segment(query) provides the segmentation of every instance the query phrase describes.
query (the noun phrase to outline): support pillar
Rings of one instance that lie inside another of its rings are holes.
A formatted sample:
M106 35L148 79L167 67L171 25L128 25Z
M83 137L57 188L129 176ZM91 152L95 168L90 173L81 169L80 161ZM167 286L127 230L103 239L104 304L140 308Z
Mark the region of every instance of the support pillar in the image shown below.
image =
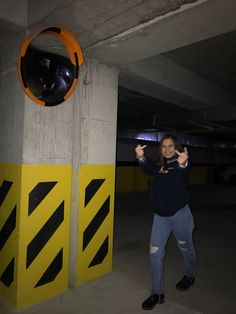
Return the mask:
M19 51L25 35L24 33L21 38L7 43L1 51L1 72L0 134L0 296L4 297L19 310L59 294L68 289L68 273L70 233L71 171L73 115L74 97L70 98L67 102L55 107L42 107L34 103L24 94L17 77L17 64Z
M74 172L78 167L78 176L74 181L73 185L78 191L78 202L78 215L76 220L72 214L71 226L71 230L75 230L78 222L77 253L71 251L70 278L70 284L72 285L84 283L110 272L112 267L113 228L114 208L115 172L116 144L116 131L118 92L118 71L115 67L109 66L94 59L87 58L80 74L80 83L77 92L78 106L75 107L74 139L73 162ZM76 271L76 282L74 282L74 275ZM75 270L73 265L77 265Z
M0 142L0 296L4 297L19 310L63 293L68 287L83 283L103 275L111 271L112 263L113 221L115 174L116 130L118 82L118 72L116 68L103 64L96 60L88 59L81 69L79 82L76 91L66 102L54 107L42 107L32 102L23 92L17 78L17 58L22 40L10 42L5 52L1 51L1 62L5 54L9 57L7 61L1 63Z

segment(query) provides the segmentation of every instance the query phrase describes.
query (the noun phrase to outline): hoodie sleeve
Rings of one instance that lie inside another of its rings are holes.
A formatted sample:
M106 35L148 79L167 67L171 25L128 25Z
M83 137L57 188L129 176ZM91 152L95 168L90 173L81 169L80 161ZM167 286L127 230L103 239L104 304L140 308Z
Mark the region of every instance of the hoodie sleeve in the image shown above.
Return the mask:
M147 175L155 175L157 171L158 171L160 167L156 164L149 158L145 156L142 161L141 159L139 162L139 166L142 171Z
M179 171L181 175L186 176L188 176L190 172L191 168L191 164L189 160L188 159L187 164L185 167L182 167L178 166Z

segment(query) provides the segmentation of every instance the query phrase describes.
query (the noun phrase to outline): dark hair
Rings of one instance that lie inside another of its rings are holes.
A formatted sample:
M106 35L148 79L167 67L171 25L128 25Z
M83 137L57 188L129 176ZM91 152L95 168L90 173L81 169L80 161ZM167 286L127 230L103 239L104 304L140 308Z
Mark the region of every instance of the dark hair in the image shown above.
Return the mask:
M162 147L163 141L167 139L171 139L172 140L174 144L174 148L180 152L183 152L184 151L183 147L180 142L178 138L174 134L168 133L166 133L162 138L159 144L159 155L160 161L164 162L164 157L162 155Z

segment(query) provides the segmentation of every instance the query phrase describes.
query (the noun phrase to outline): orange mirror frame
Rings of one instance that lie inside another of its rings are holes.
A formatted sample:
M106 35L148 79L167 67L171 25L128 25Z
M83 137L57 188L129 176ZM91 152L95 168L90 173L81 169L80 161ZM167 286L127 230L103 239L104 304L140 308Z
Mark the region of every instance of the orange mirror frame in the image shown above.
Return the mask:
M53 106L58 104L68 99L72 93L77 83L78 79L79 67L83 64L84 60L83 53L81 48L78 42L74 36L67 30L63 28L55 27L49 27L42 30L31 34L31 35L26 38L21 48L18 63L18 72L19 80L25 92L33 101L42 106ZM24 65L24 61L27 50L32 40L42 34L48 34L56 37L63 42L66 48L70 58L71 62L75 68L75 76L72 84L69 89L64 96L62 101L58 103L52 104L54 103L48 103L36 97L29 88L27 84L27 81L23 75L24 71L23 69Z

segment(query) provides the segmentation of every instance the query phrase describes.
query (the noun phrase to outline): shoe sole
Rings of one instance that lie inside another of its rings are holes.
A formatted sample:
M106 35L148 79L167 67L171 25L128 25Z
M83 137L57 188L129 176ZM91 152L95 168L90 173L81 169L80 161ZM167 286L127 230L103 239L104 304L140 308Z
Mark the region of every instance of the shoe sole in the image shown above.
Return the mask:
M166 301L162 301L158 302L154 305L152 307L148 307L142 306L142 309L145 310L151 310L158 304L162 304Z
M189 287L185 288L177 287L176 285L176 289L182 291L187 291L190 287L194 285L194 282L190 284Z

